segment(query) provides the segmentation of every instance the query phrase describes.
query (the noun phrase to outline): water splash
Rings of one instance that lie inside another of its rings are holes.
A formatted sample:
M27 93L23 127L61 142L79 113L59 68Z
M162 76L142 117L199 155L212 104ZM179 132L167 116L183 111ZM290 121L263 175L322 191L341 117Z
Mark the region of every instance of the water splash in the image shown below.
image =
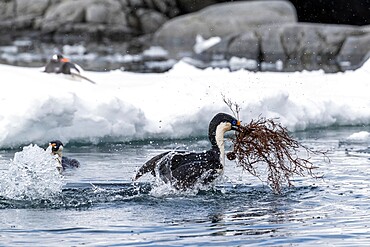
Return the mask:
M161 179L162 178L156 177L151 190L149 193L151 196L161 198L159 197L176 196L195 196L202 192L209 191L214 191L217 184L221 184L222 180L223 182L223 177L221 176L211 183L206 185L199 182L195 183L194 186L185 190L180 190L173 186L170 182L166 182Z
M22 151L15 153L14 158L8 165L7 169L0 174L0 196L8 199L25 200L31 200L49 198L61 192L64 184L63 177L61 176L56 168L57 162L51 154L50 147L46 150L32 144L31 145L24 147Z

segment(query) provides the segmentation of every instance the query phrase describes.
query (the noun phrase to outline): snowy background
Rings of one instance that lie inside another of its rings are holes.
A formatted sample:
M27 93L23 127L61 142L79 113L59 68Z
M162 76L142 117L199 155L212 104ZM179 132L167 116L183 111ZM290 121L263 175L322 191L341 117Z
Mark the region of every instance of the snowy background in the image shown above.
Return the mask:
M355 71L348 71L343 73L327 74L321 71L285 73L238 71L231 72L226 69L210 69L200 70L180 60L169 72L160 74L137 74L119 70L108 72L83 72L82 74L95 81L95 85L83 80L75 80L65 75L59 75L42 73L42 68L26 68L0 65L1 82L0 99L0 148L17 147L31 143L44 144L53 139L58 139L66 143L73 141L96 143L103 141L119 141L141 140L151 138L183 138L191 136L206 136L209 120L218 112L231 112L223 101L223 96L241 105L240 119L245 123L258 116L278 118L291 131L303 130L320 127L349 125L364 125L364 132L352 138L369 138L370 112L370 81L370 62L365 63L363 67Z

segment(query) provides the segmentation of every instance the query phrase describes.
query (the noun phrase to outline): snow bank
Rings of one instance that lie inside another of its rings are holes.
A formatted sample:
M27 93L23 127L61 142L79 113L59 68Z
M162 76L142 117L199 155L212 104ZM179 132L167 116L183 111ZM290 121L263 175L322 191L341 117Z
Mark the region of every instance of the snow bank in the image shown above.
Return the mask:
M260 115L267 117L277 117L291 131L336 125L370 125L370 83L367 78L370 74L370 64L366 63L361 69L344 73L328 74L321 72L282 73L264 72L258 73L241 70L232 72L225 69L209 69L201 70L180 61L170 72L159 74L138 74L120 71L104 72L84 72L84 75L97 82L95 86L86 81L77 81L65 76L42 73L40 69L15 67L0 65L1 82L0 99L0 147L10 147L33 143L44 144L53 139L59 139L64 142L75 141L83 141L96 143L100 141L123 141L153 138L177 138L206 135L209 121L216 112L228 112L227 106L223 103L222 94L242 107L240 119L246 123Z

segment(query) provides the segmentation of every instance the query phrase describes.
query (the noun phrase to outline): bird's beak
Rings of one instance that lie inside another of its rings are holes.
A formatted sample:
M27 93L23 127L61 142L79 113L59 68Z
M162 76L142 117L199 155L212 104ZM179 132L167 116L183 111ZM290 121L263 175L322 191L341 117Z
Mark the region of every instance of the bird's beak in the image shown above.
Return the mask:
M54 150L56 146L56 144L54 143L49 143L49 147L50 145L51 147L52 154L57 154L55 153L58 151Z
M67 58L63 58L59 61L64 62L68 62L71 61Z
M240 126L241 126L241 122L238 120L236 124L234 126L233 125L231 129L237 131L238 131Z

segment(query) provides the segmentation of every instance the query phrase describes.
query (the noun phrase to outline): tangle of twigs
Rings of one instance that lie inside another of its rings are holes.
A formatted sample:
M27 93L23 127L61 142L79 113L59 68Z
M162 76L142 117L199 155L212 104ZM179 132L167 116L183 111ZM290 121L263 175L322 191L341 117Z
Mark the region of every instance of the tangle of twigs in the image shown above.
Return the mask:
M252 120L248 124L240 126L239 131L236 132L236 138L232 140L233 144L233 151L226 155L229 160L236 160L237 164L244 168L246 171L262 180L261 175L256 166L263 164L267 166L267 182L274 192L280 193L284 184L292 185L292 177L295 175L303 176L307 174L315 178L321 177L313 172L317 168L310 160L310 155L315 154L325 155L325 152L314 151L304 146L290 136L286 128L275 120L260 117L256 120ZM302 158L298 156L298 152L303 149L307 154L307 158ZM236 105L233 111L234 115L239 113L240 107ZM231 109L234 104L224 99L224 101Z

